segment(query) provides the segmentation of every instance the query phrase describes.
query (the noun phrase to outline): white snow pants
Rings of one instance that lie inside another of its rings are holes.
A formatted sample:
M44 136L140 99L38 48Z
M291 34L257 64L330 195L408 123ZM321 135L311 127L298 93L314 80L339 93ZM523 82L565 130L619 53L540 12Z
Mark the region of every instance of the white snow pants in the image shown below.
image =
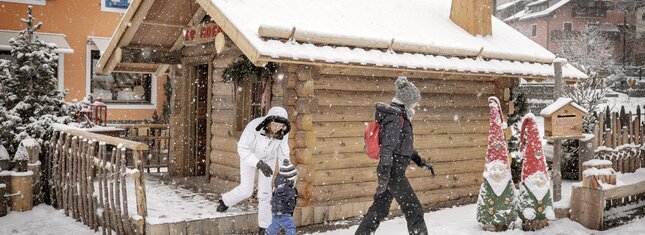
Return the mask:
M272 177L267 177L254 166L249 166L242 161L240 163L240 185L228 192L222 195L222 199L225 205L229 207L236 205L239 202L248 198L252 195L256 171L258 174L258 197L259 201L258 210L258 223L259 227L266 228L271 224L272 218L270 201L272 197ZM275 174L276 174L275 168L276 158L265 160L263 161L270 166Z

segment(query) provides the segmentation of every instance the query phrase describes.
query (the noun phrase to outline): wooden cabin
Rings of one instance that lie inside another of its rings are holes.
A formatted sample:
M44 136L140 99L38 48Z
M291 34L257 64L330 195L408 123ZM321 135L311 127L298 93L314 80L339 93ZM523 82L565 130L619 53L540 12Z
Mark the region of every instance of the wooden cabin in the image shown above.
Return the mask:
M363 154L363 136L366 123L373 120L375 102L389 102L393 96L393 84L397 76L407 76L422 92L421 106L414 118L416 149L434 166L437 176L433 177L427 172L410 167L408 176L422 204L451 203L458 201L475 202L481 182L488 137L488 96L499 96L504 110L508 111L508 90L517 84L520 78L528 80L544 80L554 76L552 63L554 55L491 15L489 1L471 0L414 0L403 3L384 0L366 0L329 2L288 0L276 1L251 0L233 1L192 0L186 1L153 0L134 0L112 39L98 66L102 72L131 71L146 73L169 73L173 89L172 102L172 138L170 175L204 175L213 183L229 189L239 184L239 164L236 143L245 124L268 106L282 106L287 108L293 128L290 134L291 157L299 172L299 205L294 216L299 225L319 223L364 214L371 204L376 185L375 167L378 163ZM278 71L264 83L245 78L239 83L223 82L222 73L244 54L255 66L278 65ZM194 42L193 36L182 34L210 24L216 24L222 30L212 38ZM581 72L566 64L563 69L564 81L574 81L587 77Z

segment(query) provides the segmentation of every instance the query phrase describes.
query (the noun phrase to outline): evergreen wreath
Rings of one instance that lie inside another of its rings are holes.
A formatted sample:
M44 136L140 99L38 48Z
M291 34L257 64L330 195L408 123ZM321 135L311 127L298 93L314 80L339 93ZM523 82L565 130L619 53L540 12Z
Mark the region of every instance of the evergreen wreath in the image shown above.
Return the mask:
M232 63L223 71L222 78L224 82L233 82L236 86L240 84L245 77L249 76L253 77L259 81L271 78L273 74L275 74L278 69L278 65L276 63L270 62L264 67L258 67L253 64L246 56L242 55L239 59L236 60Z

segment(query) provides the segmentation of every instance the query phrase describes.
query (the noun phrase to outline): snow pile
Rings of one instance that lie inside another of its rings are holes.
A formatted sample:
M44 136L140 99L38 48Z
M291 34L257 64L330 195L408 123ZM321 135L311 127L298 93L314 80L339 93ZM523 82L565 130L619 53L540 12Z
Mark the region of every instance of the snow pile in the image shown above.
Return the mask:
M589 176L608 175L614 175L615 173L614 169L612 168L606 168L600 169L593 167L583 171L583 175L587 177Z

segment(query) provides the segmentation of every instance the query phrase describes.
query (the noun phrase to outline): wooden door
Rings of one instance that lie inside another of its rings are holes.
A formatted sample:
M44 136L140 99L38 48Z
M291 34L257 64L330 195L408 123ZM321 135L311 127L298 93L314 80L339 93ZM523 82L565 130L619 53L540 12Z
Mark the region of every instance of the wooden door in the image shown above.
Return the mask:
M195 90L193 99L195 102L195 130L194 156L193 169L192 171L193 175L204 175L206 167L207 147L209 143L208 134L207 136L208 130L208 77L209 73L207 64L200 64L195 66L194 65L195 83Z

